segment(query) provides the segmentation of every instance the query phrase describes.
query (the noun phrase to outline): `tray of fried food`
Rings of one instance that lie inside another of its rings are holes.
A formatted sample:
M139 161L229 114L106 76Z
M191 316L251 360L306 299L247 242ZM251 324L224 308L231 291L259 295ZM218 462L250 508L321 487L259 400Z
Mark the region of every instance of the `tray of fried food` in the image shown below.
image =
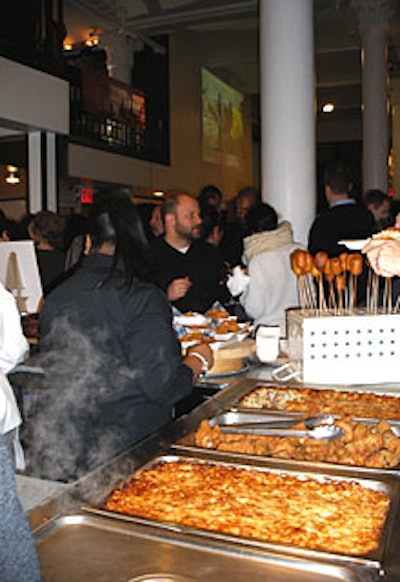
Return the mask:
M331 388L327 389L288 385L282 386L265 382L253 388L239 400L235 406L241 411L252 410L288 413L299 413L305 415L310 415L318 413L327 413L339 416L346 416L350 410L353 417L364 418L400 420L400 394L379 393L378 391L363 391Z
M215 305L210 309L206 312L206 316L211 319L219 321L220 320L229 319L231 316L227 310L221 305Z
M313 417L292 419L291 427L286 428L286 436L276 436L272 434L264 434L246 430L246 426L280 426L279 416L257 415L251 424L251 415L243 416L236 412L227 412L211 419L202 421L195 433L184 439L181 444L220 452L261 456L287 460L315 463L326 463L374 470L379 469L400 470L400 425L385 420L369 419L358 419L348 416L331 418L332 425L341 431L338 437L332 438L317 438L310 436L303 437L295 436L299 431L310 428L309 420L319 417L323 418L331 415L317 415ZM241 433L239 426L243 420L243 429ZM293 430L293 437L289 434Z
M257 465L250 461L223 458L211 453L206 458L181 454L165 455L154 459L115 487L103 502L99 511L105 510L108 515L122 514L124 521L130 517L158 524L164 528L172 527L184 533L207 536L207 543L229 541L241 548L248 540L262 548L273 547L281 552L302 554L315 559L318 551L334 560L354 556L366 566L381 569L386 549L389 545L396 514L389 509L397 506L399 482L392 476L378 479L359 475L356 471L351 475L324 474L301 468L275 468L261 463Z

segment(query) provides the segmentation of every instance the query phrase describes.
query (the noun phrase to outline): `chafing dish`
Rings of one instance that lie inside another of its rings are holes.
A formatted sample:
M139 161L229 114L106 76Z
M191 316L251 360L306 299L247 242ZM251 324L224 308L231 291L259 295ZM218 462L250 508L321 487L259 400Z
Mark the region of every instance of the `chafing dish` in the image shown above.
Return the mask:
M174 531L166 532L155 526L123 521L82 511L78 511L69 515L56 518L43 527L37 537L37 545L45 578L62 582L79 582L86 580L126 582L185 582L233 580L237 582L246 582L250 580L271 580L282 582L367 582L374 579L362 569L353 570L345 565L318 563L298 557L245 548L238 553L235 545L214 541L211 545L207 539L198 540L189 535Z
M186 549L197 550L188 554L200 556L202 564L212 559L213 565L207 573L209 580L218 580L218 563L228 573L228 559L235 566L229 579L236 581L267 578L281 582L325 580L371 581L383 579L387 582L394 582L400 578L397 551L400 541L400 529L392 526L399 519L398 482L392 474L368 474L358 469L305 463L301 470L288 461L257 458L244 459L239 455L231 455L228 462L283 471L291 471L323 477L330 476L367 480L374 486L389 488L392 502L379 553L373 556L355 558L273 545L269 545L221 536L148 522L139 519L116 516L99 508L100 503L117 483L162 455L183 455L190 458L221 461L222 455L209 451L187 450L178 452L177 445L184 437L193 434L202 419L212 419L232 409L239 399L259 383L242 377L236 379L226 388L171 425L67 487L64 492L42 506L30 512L29 517L37 541L42 562L45 566L44 574L58 571L52 579L73 581L82 579L76 571L94 576L94 549L89 554L86 549L96 547L96 560L103 552L111 562L108 568L114 568L112 580L146 580L154 582L155 571L144 567L140 571L134 570L122 579L118 577L127 553L126 545L132 540L141 544L156 540L156 545L150 544L149 551L165 556L181 556L178 561L186 560ZM204 579L204 572L191 569L188 578L173 560L170 570L161 569L156 562L160 580L180 581ZM108 540L109 532L116 535L115 542L118 552L113 557ZM73 566L76 555L77 567ZM72 544L64 545L70 539ZM283 416L278 412L275 417Z

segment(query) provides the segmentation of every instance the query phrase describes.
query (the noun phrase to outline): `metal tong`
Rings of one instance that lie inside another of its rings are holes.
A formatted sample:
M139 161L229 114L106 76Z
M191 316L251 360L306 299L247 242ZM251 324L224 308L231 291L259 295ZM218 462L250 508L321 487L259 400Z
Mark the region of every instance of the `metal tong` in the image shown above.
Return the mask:
M304 438L309 437L317 439L332 440L337 438L343 435L343 429L334 425L334 419L333 415L321 414L308 417L275 421L265 421L251 422L235 423L227 425L220 425L221 432L232 434L249 434L263 436L287 436ZM302 422L307 427L304 429L296 429L290 428Z

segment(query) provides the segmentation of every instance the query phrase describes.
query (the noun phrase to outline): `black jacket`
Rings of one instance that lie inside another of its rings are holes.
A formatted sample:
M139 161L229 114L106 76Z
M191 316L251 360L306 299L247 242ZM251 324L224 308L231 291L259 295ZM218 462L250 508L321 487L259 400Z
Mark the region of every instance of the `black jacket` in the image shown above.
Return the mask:
M173 405L192 391L192 371L181 362L180 346L172 327L171 309L163 292L152 284L136 281L130 290L125 290L121 271L107 279L113 258L100 254L87 257L78 271L46 297L40 319L41 344L41 361L46 373L46 389L41 399L41 409L35 424L34 438L32 443L36 456L31 454L44 477L68 480L76 477L124 450L171 420Z
M329 257L337 257L344 252L348 252L347 248L343 245L338 244L338 241L344 239L367 239L374 231L374 223L372 214L363 206L356 203L353 199L349 199L346 203L334 206L318 216L315 220L310 230L308 248L310 254L314 256L318 251L325 251ZM364 304L366 297L367 276L368 277L366 264L364 258L363 263L363 270L358 279L357 292L357 302L359 305Z
M342 239L364 239L370 236L374 231L373 217L369 211L361 205L353 203L353 199L348 199L352 202L335 206L320 214L315 220L310 230L309 236L308 249L313 256L319 251L325 251L329 257L334 257L347 250L343 245L339 245L338 241Z

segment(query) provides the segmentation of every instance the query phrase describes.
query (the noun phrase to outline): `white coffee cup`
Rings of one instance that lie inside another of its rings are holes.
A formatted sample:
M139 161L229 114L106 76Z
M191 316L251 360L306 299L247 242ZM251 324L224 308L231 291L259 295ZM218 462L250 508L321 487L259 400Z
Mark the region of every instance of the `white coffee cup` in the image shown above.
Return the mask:
M256 335L256 353L259 360L264 363L273 362L278 358L279 352L280 325L269 326L265 325L260 325L257 330Z

